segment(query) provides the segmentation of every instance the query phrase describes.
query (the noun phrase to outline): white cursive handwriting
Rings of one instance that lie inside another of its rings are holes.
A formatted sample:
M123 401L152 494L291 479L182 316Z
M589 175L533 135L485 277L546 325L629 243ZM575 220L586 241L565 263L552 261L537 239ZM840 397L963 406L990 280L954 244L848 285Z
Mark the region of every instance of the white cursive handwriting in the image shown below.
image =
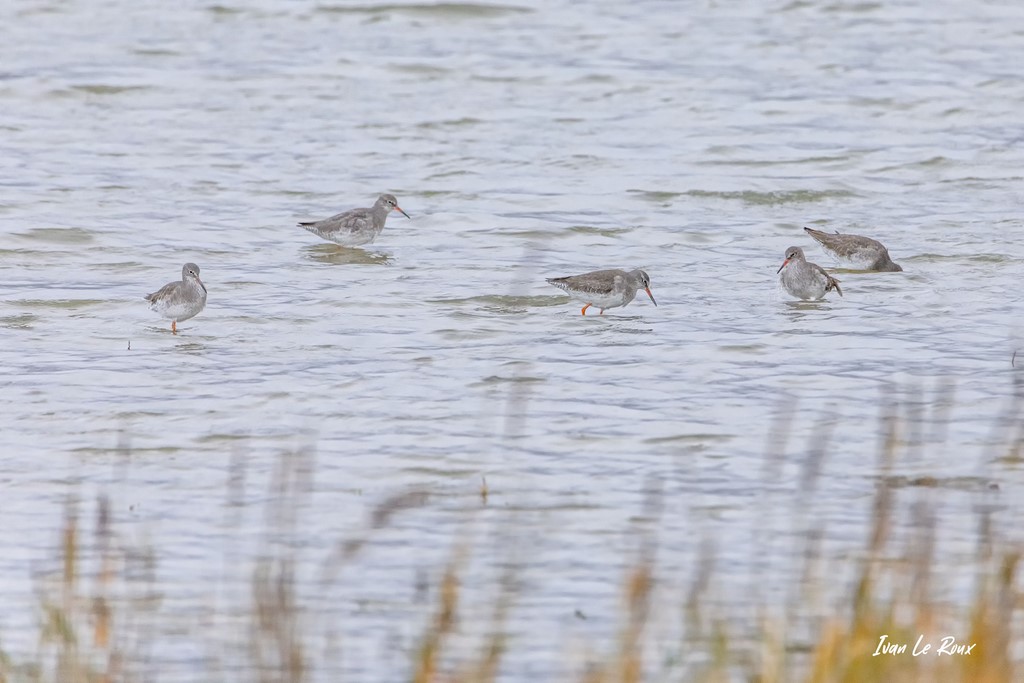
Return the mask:
M970 655L977 644L957 643L954 636L946 636L941 639L941 645L933 654L940 655ZM905 654L909 645L905 643L897 643L889 641L887 634L883 634L879 639L877 647L872 656L876 656L888 654L893 656ZM920 634L910 653L915 657L929 653L932 649L932 643L923 642L924 636Z

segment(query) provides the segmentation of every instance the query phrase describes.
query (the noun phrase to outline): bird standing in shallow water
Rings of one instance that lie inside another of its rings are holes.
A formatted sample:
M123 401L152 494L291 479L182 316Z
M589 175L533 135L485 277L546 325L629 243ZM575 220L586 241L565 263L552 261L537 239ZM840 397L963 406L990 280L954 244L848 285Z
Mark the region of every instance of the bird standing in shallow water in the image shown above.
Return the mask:
M780 281L785 290L794 297L805 300L817 300L823 298L826 293L834 289L842 296L839 282L818 265L806 261L803 250L799 247L789 247L785 253L785 260L777 272L780 276Z
M903 271L902 267L892 261L885 246L876 240L864 236L835 233L828 233L805 227L804 230L813 238L823 246L823 250L846 267L857 270L896 272Z
M588 308L592 306L598 307L601 315L607 309L625 306L634 299L638 290L642 288L657 307L657 304L650 289L650 279L646 272L638 269L630 272L615 269L597 271L575 276L546 279L547 282L563 290L573 298L584 303L581 313L585 315Z
M207 298L207 290L199 275L200 269L195 263L186 263L182 268L182 277L180 281L168 283L157 291L144 297L150 304L151 309L165 318L172 320L171 332L176 334L176 322L191 319L204 309Z
M301 222L297 225L326 240L347 247L353 247L372 243L384 228L386 220L391 211L397 210L408 218L412 218L398 206L396 198L390 194L381 194L372 207L353 209L320 221Z

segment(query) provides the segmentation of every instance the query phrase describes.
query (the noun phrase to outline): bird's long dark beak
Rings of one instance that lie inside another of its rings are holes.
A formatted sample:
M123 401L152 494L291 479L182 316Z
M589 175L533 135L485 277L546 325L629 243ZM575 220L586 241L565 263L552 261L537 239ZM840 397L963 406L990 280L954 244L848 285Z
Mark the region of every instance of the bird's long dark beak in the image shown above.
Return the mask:
M199 284L204 291L204 293L208 293L208 291L205 285L199 277L200 276L196 275L196 279Z
M654 305L657 306L657 304L649 287L646 287L645 290Z
M786 258L780 267L777 271L778 275L784 267L789 263L790 259Z
M396 205L393 210L396 210L403 214L406 218L411 219L411 218L406 212Z

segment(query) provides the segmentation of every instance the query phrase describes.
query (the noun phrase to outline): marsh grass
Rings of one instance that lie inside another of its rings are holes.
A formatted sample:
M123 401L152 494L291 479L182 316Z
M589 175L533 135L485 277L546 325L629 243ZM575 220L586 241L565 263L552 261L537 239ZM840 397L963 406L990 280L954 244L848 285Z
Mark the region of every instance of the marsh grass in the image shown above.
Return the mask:
M722 574L711 539L701 544L678 606L665 605L669 582L659 576L657 556L662 493L652 483L647 508L630 531L639 544L624 573L607 579L621 586L621 606L611 640L591 644L586 655L567 666L580 683L639 683L643 681L801 683L1009 683L1024 680L1019 543L996 530L984 490L978 495L975 555L967 565L974 587L967 599L951 598L933 572L938 539L947 531L937 510L942 491L936 480L895 476L896 464L943 436L948 413L944 389L925 420L919 412L926 400L886 406L881 419L871 514L851 583L833 580L821 547L829 532L821 521L800 511L813 506L827 463L832 424L824 417L805 450L789 508L778 515L789 521L801 565L795 569L766 561L763 569L789 586L782 601L754 591L733 601L743 604L742 619L720 608ZM160 597L152 590L160 550L127 542L114 531L108 500L100 497L91 530L82 530L79 501L72 497L66 506L53 574L38 578L38 649L31 655L0 654L0 683L128 683L158 680ZM262 554L251 569L249 605L233 606L245 625L236 640L247 643L241 665L196 674L199 681L290 683L336 680L329 660L345 648L334 635L337 627L302 601L298 567L314 561L300 549L278 541L294 531L317 469L311 456L293 453L282 457L270 483ZM518 599L521 564L510 555L480 604L468 604L463 584L480 541L464 526L452 531L452 550L432 589L433 601L413 646L399 652L413 683L485 683L509 679L506 666L521 655L509 624ZM313 583L318 595L329 596L333 586L360 579L346 570L400 515L413 515L432 502L428 491L399 491L370 509L363 529L334 542ZM976 644L968 656L873 655L883 633L891 642L914 644L919 634L955 633L958 643ZM784 405L770 434L763 475L767 489L782 480L783 461L796 406ZM994 433L1003 445L996 457L1017 457L1024 437L1018 393ZM680 614L676 643L652 632L656 612L668 609ZM459 623L465 613L486 614L484 626L469 634ZM494 493L483 479L475 504L483 510ZM200 643L210 635L199 622L188 636ZM768 557L770 552L755 541L750 546ZM933 424L928 435L913 424ZM775 504L762 500L767 515ZM245 478L233 471L232 483Z

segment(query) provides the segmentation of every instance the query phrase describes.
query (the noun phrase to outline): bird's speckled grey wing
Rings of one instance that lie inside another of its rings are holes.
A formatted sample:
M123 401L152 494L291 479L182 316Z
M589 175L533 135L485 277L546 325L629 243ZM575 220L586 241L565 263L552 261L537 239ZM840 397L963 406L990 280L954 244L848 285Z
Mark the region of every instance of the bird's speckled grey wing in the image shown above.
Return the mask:
M298 223L302 227L321 235L328 235L341 232L348 233L362 232L372 228L372 218L370 213L363 209L356 209L344 212L320 221Z
M155 292L146 295L144 299L153 303L170 298L181 283L176 281L167 284Z
M854 258L863 253L885 252L885 247L879 242L871 238L857 235L835 233L831 234L806 228L805 229L811 236L825 247L833 252L838 256L845 258Z
M609 295L615 290L617 282L624 281L626 273L620 270L612 269L587 273L582 275L547 279L549 283L564 290L572 290L585 293L601 295Z
M830 234L805 227L806 232L822 245L825 250L835 258L848 262L855 267L873 270L895 271L903 269L891 261L886 248L881 242L865 236L834 233Z

